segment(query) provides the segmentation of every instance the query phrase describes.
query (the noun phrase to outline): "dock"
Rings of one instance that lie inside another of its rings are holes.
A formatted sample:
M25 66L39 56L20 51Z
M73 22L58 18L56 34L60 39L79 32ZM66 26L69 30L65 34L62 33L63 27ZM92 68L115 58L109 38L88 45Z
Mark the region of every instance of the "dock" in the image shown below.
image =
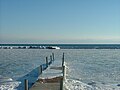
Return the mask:
M52 56L51 58L52 62L51 60L49 63L46 57L46 63L47 67L43 72L42 69L43 71L42 67L43 68L41 65L39 70L40 74L37 80L32 86L32 87L28 89L27 83L29 82L27 81L25 81L25 90L63 90L63 83L65 79L65 72L64 57L64 52L62 58L61 62L56 60L54 60L54 54L53 56L53 60L52 60Z

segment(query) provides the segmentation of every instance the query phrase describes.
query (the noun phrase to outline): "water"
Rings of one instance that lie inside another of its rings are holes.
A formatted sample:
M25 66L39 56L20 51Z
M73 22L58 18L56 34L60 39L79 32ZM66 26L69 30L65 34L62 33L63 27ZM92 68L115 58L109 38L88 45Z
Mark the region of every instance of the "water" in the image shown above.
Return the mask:
M65 55L65 60L67 68L66 75L66 80L63 87L69 90L120 90L120 85L119 87L120 81L120 49L64 49L56 50L36 49L0 49L0 90L23 90L23 88L18 88L22 82L21 83L21 78L22 80L24 76L36 68L41 64L45 62L45 57L50 55L53 51L55 53L55 57L57 60L61 60L62 54L64 51Z
M57 46L61 48L62 49L120 49L120 44L0 44L0 48L2 46L19 46L17 47L22 46Z

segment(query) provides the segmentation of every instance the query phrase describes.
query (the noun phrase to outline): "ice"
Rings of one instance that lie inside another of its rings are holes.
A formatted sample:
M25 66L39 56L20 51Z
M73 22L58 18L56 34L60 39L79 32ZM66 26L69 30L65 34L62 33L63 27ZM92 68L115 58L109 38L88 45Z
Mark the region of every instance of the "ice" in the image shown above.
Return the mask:
M116 86L118 85L112 85L112 84L110 85L106 85L98 83L89 85L82 82L78 80L70 79L66 79L64 83L64 85L65 89L70 90L120 90L120 87Z
M7 50L3 49L0 49L0 75L4 76L4 78L0 78L0 90L14 90L20 83L18 80L20 79L26 75L31 71L39 66L44 63L45 63L45 57L50 55L53 51L55 55L55 60L51 66L58 66L58 67L62 65L61 60L62 62L62 54L64 51L65 55L65 60L67 68L66 73L66 78L65 85L68 90L120 90L120 85L119 87L120 81L120 51L118 48L117 50L111 49L113 50L105 49L73 49L75 50L69 49L60 49L59 51L57 50L45 50L47 49L41 50L42 49L36 50L28 50L30 49L23 50L11 49ZM44 71L42 77L45 78L49 78L62 75L60 70L51 70L53 69ZM35 74L34 72L32 76L36 75ZM6 78L6 77L10 77L11 78ZM31 77L31 75L27 75L29 76ZM36 77L34 78L37 78L37 74ZM53 71L54 73L54 74L52 73ZM31 79L32 81L32 78L30 78Z
M13 81L11 78L0 76L0 90L18 90L16 89L19 85L21 83L17 81Z

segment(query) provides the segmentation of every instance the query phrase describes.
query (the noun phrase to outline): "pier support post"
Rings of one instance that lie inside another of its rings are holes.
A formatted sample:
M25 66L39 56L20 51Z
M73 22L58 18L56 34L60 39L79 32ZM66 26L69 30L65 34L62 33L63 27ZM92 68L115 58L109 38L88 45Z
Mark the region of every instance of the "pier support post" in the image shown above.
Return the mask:
M63 90L63 79L64 78L60 79L60 90Z
M40 65L39 68L39 75L42 74L42 65Z
M25 79L25 90L28 90L28 81L29 80Z

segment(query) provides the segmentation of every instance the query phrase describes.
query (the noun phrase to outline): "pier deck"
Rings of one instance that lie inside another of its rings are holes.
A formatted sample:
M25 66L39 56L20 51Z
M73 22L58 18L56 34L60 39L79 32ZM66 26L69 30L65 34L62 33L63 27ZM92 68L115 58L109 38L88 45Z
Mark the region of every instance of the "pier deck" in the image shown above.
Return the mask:
M30 89L31 90L62 90L63 86L64 75L63 74L63 68L61 64L59 63L54 63L56 62L53 63L39 76L37 81L35 83Z
M59 83L37 83L29 90L60 90L60 87Z

